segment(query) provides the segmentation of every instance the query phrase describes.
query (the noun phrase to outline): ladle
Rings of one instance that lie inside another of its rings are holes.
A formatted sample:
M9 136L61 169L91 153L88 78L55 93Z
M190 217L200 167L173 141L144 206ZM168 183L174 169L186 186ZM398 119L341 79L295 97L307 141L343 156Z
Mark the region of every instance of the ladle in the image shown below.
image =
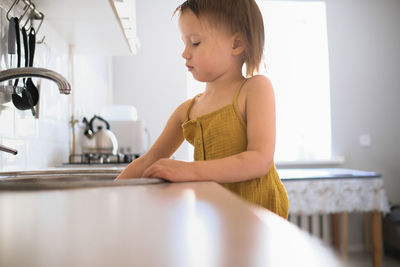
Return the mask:
M16 41L17 47L17 67L19 68L21 64L21 47L20 43L19 24L19 18L15 17L11 19L13 23L10 22L10 26L9 33L11 33L9 43L14 43L14 45ZM17 109L24 110L29 109L30 107L26 90L25 91L25 87L22 92L22 97L20 96L15 92L13 92L12 97L12 101L14 105ZM14 84L15 88L18 84L19 80L20 79L16 78ZM14 33L11 28L14 26Z
M34 30L32 27L29 38L29 46L28 43L28 39L27 35L26 30L23 26L21 30L22 32L23 39L25 58L25 67L31 67L33 64L33 60L35 48L35 37ZM35 116L36 112L34 108L34 106L38 103L39 95L38 91L36 87L33 83L31 79L31 78L26 79L26 78L23 79L24 83L24 87L27 91L28 103L29 104L28 108L30 108L32 112L32 115Z

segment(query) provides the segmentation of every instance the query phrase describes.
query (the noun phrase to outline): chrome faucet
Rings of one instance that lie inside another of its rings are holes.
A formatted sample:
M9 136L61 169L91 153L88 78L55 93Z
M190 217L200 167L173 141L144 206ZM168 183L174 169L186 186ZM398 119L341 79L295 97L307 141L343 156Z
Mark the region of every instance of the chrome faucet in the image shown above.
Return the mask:
M43 68L29 67L22 68L14 68L0 71L0 83L11 79L22 78L35 77L48 79L54 81L58 86L59 90L61 94L69 94L71 90L71 86L67 80L63 76L58 73L48 69Z
M8 147L1 145L0 146L0 151L2 151L13 154L14 155L15 155L19 152L18 151Z
M48 79L54 81L58 86L60 94L70 94L71 88L70 84L63 76L58 73L48 69L43 68L27 67L22 68L14 68L0 71L0 82L3 82L9 80L18 78L22 78L35 77ZM19 151L0 145L0 151L2 151L16 155Z

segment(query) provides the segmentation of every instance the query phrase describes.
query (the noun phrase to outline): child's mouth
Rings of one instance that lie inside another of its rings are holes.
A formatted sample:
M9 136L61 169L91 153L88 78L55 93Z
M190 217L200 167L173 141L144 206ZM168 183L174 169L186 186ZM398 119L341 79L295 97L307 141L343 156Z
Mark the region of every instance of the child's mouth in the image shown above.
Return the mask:
M188 71L192 71L194 67L192 66L186 65L186 66L188 69Z

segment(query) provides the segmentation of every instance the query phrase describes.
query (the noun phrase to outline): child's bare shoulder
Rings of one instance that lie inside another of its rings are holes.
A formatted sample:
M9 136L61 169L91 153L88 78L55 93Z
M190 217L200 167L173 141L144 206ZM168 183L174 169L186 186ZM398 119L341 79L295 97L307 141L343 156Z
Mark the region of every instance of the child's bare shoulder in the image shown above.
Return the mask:
M246 95L259 96L261 96L272 92L272 86L271 82L266 76L262 75L255 75L248 79L248 80L245 84L244 88Z
M187 99L177 107L174 113L179 119L179 121L184 122L186 118L187 112L190 106L190 104L192 101L192 99Z
M188 99L186 100L179 105L177 109L181 110L186 112L189 107L191 102L192 102L192 99Z
M249 88L251 90L267 90L272 89L272 85L271 82L266 76L262 75L257 75L250 77L246 83L248 89Z

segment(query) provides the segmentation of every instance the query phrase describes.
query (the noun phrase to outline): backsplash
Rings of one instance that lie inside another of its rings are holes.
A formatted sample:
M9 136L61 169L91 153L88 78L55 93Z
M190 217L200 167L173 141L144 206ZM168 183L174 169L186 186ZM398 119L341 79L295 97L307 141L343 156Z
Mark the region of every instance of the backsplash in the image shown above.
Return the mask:
M34 118L30 110L26 111L17 110L11 102L4 103L0 102L0 144L18 150L18 154L14 156L0 151L0 171L39 169L58 165L68 161L72 137L70 122L73 106L75 117L79 118L84 115L89 116L98 112L103 105L112 103L112 95L109 83L109 62L106 57L100 56L74 55L73 50L63 38L44 20L36 40L41 40L45 34L44 43L36 45L36 49L34 67L41 67L53 70L61 74L71 82L72 88L72 95L60 95L57 85L53 82L45 79L32 79L40 90L38 118ZM0 71L9 68L9 57L7 49L8 25L6 14L10 2L6 0L0 0ZM73 66L77 66L74 70Z

